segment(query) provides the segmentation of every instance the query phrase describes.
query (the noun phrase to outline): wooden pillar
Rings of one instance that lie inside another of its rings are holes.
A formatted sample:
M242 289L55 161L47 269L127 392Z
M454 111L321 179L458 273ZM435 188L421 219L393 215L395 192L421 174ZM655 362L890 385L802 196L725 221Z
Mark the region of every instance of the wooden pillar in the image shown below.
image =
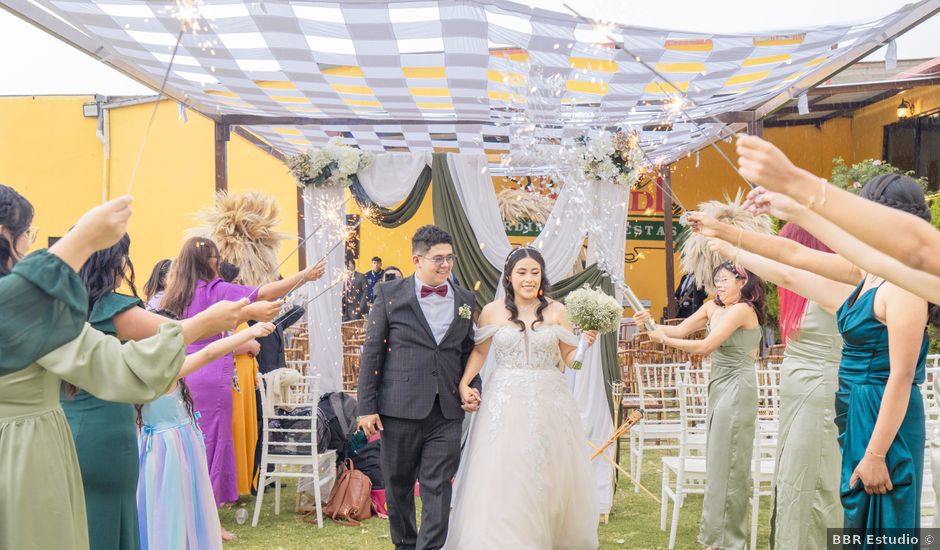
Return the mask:
M747 123L747 134L763 138L764 123L762 119L758 119Z
M227 191L227 144L230 138L230 126L216 121L214 134L215 152L215 188L216 192Z
M665 240L665 282L667 298L667 318L672 319L677 317L677 304L675 296L675 280L673 218L673 207L670 166L666 166L661 173L662 189L664 196L664 215L663 219Z
M297 225L298 233L297 244L303 242L306 237L305 232L305 222L303 189L297 186ZM298 264L298 269L303 270L307 267L306 260L306 245L300 246L297 252Z

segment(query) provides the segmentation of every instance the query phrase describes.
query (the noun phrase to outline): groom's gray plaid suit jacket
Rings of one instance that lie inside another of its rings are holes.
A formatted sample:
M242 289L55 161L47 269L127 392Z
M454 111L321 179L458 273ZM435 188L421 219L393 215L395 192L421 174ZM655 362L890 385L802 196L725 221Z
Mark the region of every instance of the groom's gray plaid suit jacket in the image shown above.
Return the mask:
M436 396L440 395L440 406L444 417L455 420L463 418L458 387L468 357L474 346L474 333L472 320L460 318L459 309L464 305L474 308L474 294L459 287L450 286L455 293L453 321L443 339L438 345L419 304L413 276L379 284L376 288L375 300L369 313L366 337L361 357L358 394L360 415L375 414L407 419L425 419L431 411ZM473 385L479 388L479 377Z

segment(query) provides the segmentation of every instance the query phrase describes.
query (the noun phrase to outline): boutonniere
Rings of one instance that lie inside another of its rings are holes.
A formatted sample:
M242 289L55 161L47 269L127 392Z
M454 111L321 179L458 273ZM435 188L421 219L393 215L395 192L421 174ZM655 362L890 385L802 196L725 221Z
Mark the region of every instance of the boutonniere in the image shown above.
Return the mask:
M459 316L463 319L467 320L471 319L471 308L466 304L464 304L459 307L458 312Z

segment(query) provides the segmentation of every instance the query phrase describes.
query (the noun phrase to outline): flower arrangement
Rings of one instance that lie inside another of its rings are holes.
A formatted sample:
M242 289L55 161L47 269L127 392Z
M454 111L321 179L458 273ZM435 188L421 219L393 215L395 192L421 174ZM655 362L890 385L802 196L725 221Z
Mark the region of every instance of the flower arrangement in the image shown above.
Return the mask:
M596 331L600 334L613 332L619 329L623 310L621 304L614 298L606 294L598 288L592 288L585 286L570 292L564 300L570 320L584 331ZM586 342L583 337L579 342L575 358L571 365L571 369L580 369L583 363L583 356L587 349Z
M289 157L286 162L290 172L298 182L298 186L312 185L316 187L348 187L350 183L350 177L373 163L375 157L372 153L344 145L340 137L332 137L325 147Z
M639 146L639 139L636 133L619 130L613 133L605 131L591 137L583 136L578 138L572 153L572 165L581 171L585 177L599 181L608 181L616 184L631 186L639 179L643 153Z
M899 174L907 176L915 180L926 190L927 186L927 178L922 177L918 178L913 171L902 172L899 168L895 167L890 164L879 159L866 159L848 167L842 157L836 157L833 161L833 168L830 180L832 184L853 193L858 193L867 181L878 175L885 174Z

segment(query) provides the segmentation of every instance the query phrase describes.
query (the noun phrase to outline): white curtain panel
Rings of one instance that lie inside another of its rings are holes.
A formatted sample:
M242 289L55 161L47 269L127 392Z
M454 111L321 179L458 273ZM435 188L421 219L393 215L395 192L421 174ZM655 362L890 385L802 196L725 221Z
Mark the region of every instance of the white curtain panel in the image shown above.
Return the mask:
M406 198L413 188L417 178L425 167L429 165L431 157L429 152L412 153L402 152L390 152L376 155L374 163L369 167L356 173L363 188L370 199L381 207L390 208L396 205Z
M345 244L336 245L344 237L345 223L345 189L340 187L318 188L309 185L304 188L304 219L305 235L310 236L315 229L318 233L306 242L306 252L307 266L312 265L321 259L326 258L326 272L320 280L306 284L304 289L310 301L306 304L309 339L310 363L312 373L320 375L320 393L342 391L342 353L341 318Z
M493 266L501 270L511 248L499 210L496 194L488 167L488 161L485 155L459 154L447 154L447 161L461 205L484 255Z

